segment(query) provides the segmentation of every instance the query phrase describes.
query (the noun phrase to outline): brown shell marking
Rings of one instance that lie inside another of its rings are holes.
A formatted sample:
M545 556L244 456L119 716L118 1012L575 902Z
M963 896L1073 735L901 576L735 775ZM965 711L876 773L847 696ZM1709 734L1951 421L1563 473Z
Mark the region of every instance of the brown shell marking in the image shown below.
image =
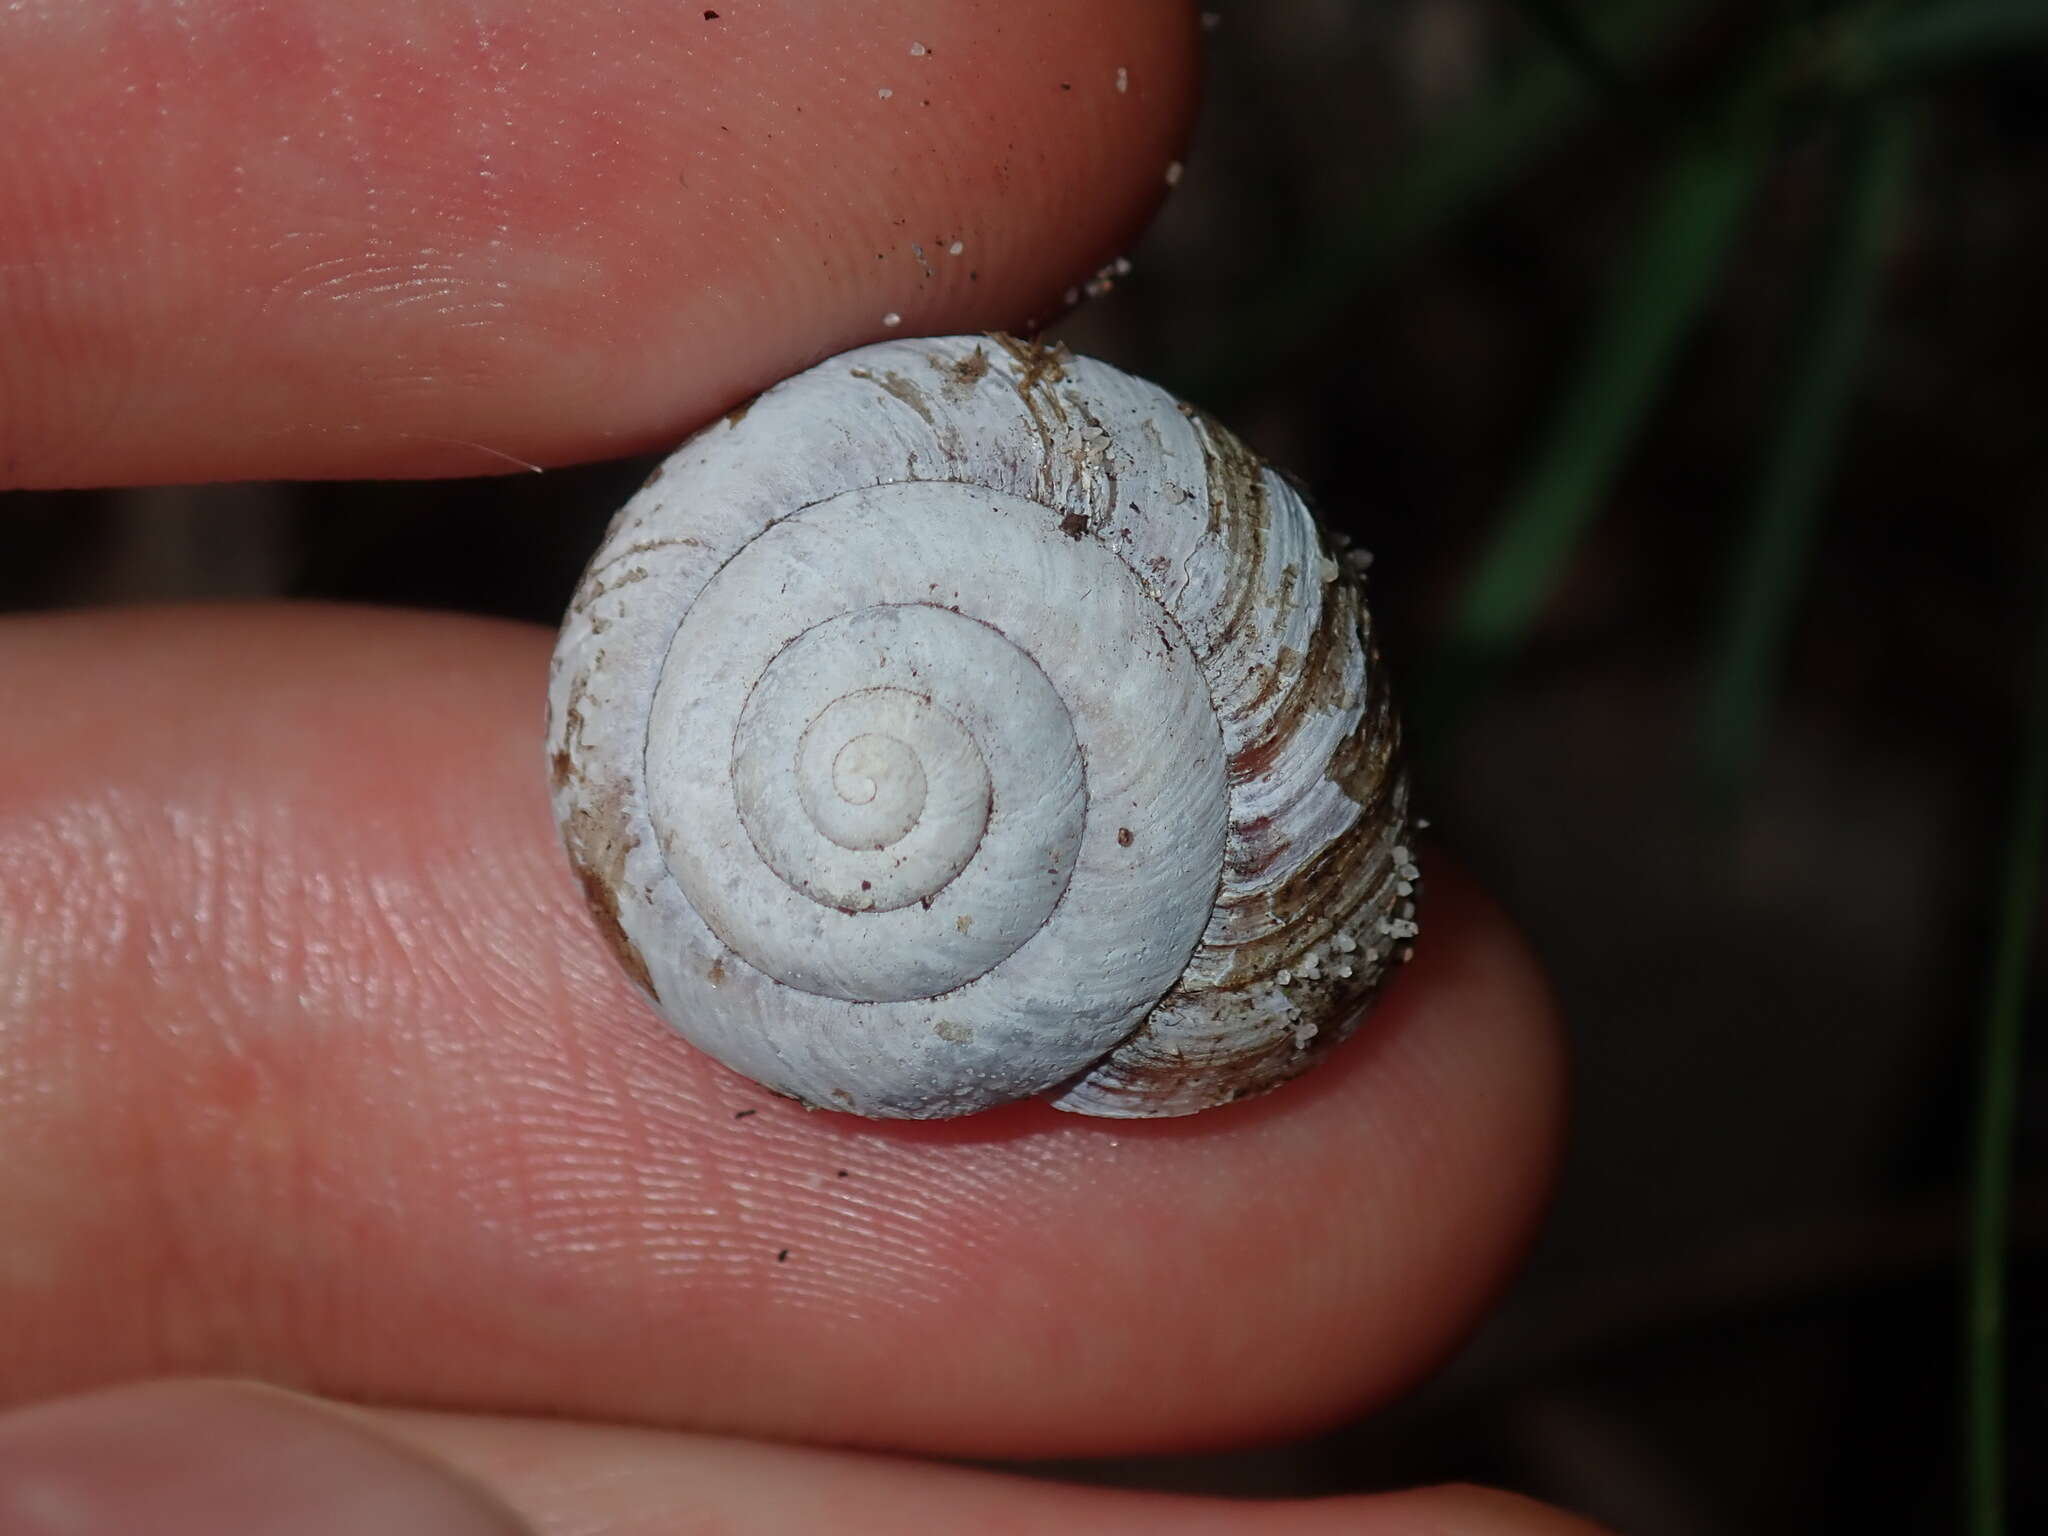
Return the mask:
M624 823L618 807L630 796L626 787L614 785L583 797L561 824L561 834L572 872L576 875L600 936L631 980L651 998L655 992L647 964L621 923L617 892L625 880L625 859L639 843L637 836L618 837L615 829ZM551 720L548 735L563 742L550 756L550 780L557 793L582 774L571 752L582 727L583 678L579 680L559 733Z
M1320 607L1303 652L1283 647L1237 707L1249 714L1273 711L1257 737L1240 745L1227 762L1233 784L1266 775L1284 746L1312 716L1356 708L1359 717L1334 750L1326 775L1360 810L1360 822L1280 884L1255 895L1266 910L1261 933L1234 946L1226 988L1202 992L1204 1006L1221 1012L1216 1049L1145 1049L1143 1028L1119 1057L1116 1072L1097 1073L1091 1087L1105 1097L1139 1103L1223 1103L1267 1092L1303 1073L1355 1030L1397 947L1378 933L1357 933L1355 950L1341 957L1354 974L1340 977L1335 962L1314 977L1295 975L1288 998L1316 1027L1306 1035L1227 1029L1230 1013L1242 1013L1248 1026L1270 1010L1266 982L1366 914L1392 909L1393 884L1401 877L1388 849L1400 840L1407 812L1400 727L1361 592L1347 574L1326 583L1289 565L1280 602L1318 602ZM1208 470L1210 531L1238 551L1243 580L1235 583L1216 633L1233 633L1275 595L1261 584L1270 512L1262 462L1240 439L1196 409L1186 410L1202 441ZM1233 876L1248 883L1282 860L1289 847L1261 821L1236 827L1226 854ZM1347 656L1364 656L1364 699L1352 694L1344 677ZM1177 986L1158 1006L1163 1014L1191 992ZM1337 559L1323 533L1316 550L1325 561Z

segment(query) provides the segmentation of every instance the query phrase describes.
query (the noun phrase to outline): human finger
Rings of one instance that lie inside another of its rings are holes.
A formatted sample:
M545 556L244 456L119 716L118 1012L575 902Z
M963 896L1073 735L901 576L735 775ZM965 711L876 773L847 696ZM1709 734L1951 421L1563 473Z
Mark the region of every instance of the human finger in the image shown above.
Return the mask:
M1055 1530L1081 1536L1599 1536L1585 1522L1510 1496L1464 1486L1319 1501L1230 1501L1078 1487L899 1459L589 1424L411 1412L354 1410L236 1381L155 1381L0 1414L0 1527L16 1536L342 1536L667 1536L681 1528L846 1535Z
M535 629L428 615L334 609L216 609L49 616L0 625L0 718L21 722L0 776L0 1308L0 1382L28 1397L139 1374L236 1371L368 1399L588 1416L966 1454L1102 1453L1289 1433L1381 1400L1440 1357L1503 1281L1534 1222L1556 1149L1561 1073L1548 997L1533 963L1500 913L1446 871L1432 873L1419 949L1357 1037L1301 1081L1267 1098L1170 1123L1091 1122L1031 1103L949 1124L890 1126L804 1110L735 1077L675 1039L631 992L594 929L551 826L538 753L548 636Z
M399 1438L290 1394L222 1384L170 1382L87 1394L0 1414L0 1530L14 1536L362 1536L531 1536L530 1529L480 1484Z
M29 2L0 10L0 487L242 478L475 474L628 453L658 445L808 363L878 335L1012 326L1054 314L1060 293L1128 241L1156 204L1193 110L1195 12L1179 0L1054 0L1024 8L992 0L736 0L716 8L638 0L588 7L537 0L317 0L285 6L182 0L117 5Z
M682 1516L719 1529L802 1536L829 1531L835 1536L950 1536L959 1531L1060 1532L1072 1536L1602 1536L1591 1524L1530 1500L1474 1486L1447 1486L1368 1496L1294 1500L1227 1500L1161 1493L1079 1487L997 1473L856 1453L612 1427L402 1412L376 1415L381 1426L494 1488L547 1536L669 1536Z

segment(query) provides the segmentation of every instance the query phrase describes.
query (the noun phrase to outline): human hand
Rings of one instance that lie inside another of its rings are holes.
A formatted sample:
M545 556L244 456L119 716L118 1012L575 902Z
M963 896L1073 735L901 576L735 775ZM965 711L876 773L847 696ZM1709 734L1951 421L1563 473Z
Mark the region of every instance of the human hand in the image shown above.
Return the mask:
M1016 1530L1571 1533L1571 1519L1469 1489L1264 1507L1084 1490L887 1457L1127 1454L1295 1435L1384 1399L1441 1358L1500 1284L1533 1224L1559 1130L1559 1059L1541 978L1503 919L1454 877L1432 867L1426 938L1363 1032L1310 1077L1269 1098L1176 1123L1093 1123L1028 1104L945 1125L882 1126L798 1110L682 1047L637 1001L594 936L554 839L537 758L547 636L521 627L389 612L242 608L14 618L0 629L0 1134L0 1389L21 1409L0 1421L0 1530L23 1531L543 1532ZM0 31L0 482L28 485L462 473L623 453L662 443L812 359L879 336L1020 323L1120 246L1151 211L1192 109L1193 17L1165 0L1055 0L1028 16L977 0L562 9L374 1L259 7L17 5ZM370 1409L190 1380L65 1398L140 1377L248 1376Z

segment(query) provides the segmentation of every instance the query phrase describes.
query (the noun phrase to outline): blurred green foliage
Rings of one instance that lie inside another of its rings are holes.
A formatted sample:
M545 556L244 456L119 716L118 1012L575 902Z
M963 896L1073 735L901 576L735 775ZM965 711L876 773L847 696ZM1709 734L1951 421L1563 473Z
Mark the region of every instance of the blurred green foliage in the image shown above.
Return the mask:
M1767 404L1746 497L1728 509L1730 559L1716 634L1708 641L1700 727L1701 776L1720 815L1738 809L1769 731L1787 646L1855 404L1868 337L1880 321L1895 236L1912 196L1913 145L1923 97L1951 88L1970 67L2048 44L2048 0L1816 0L1783 5L1674 102L1655 101L1637 84L1645 62L1723 9L1683 0L1517 0L1535 46L1516 75L1447 124L1352 208L1292 252L1283 268L1184 371L1186 392L1226 408L1277 372L1294 347L1396 265L1485 203L1582 122L1623 120L1652 142L1660 167L1561 390L1457 595L1438 653L1410 697L1426 756L1441 750L1494 680L1515 661L1656 419L1660 396L1701 317L1711 311L1756 193L1790 146L1828 139L1828 201L1782 353L1780 395ZM1966 1300L1964 1496L1967 1528L1978 1536L2003 1532L2003 1272L2024 986L2048 807L2048 622L2013 807L1981 1057L1973 1226Z

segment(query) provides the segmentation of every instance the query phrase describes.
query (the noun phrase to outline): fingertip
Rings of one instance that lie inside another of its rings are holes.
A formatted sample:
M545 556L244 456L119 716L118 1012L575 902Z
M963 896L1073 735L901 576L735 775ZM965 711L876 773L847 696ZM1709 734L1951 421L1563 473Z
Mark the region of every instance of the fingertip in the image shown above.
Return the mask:
M1061 1531L1077 1536L1604 1536L1576 1517L1512 1494L1459 1484L1382 1494L1277 1500L1229 1500L1163 1492L1076 1486L982 1470L826 1449L755 1443L600 1426L398 1412L379 1415L394 1433L415 1441L498 1489L545 1533L574 1531L583 1536L652 1536L675 1529L676 1520L725 1528L801 1532L829 1530L836 1536L948 1536L961 1531Z
M4 1125L35 1177L9 1184L0 1227L23 1256L4 1276L15 1313L39 1318L11 1357L16 1391L255 1359L361 1397L580 1412L616 1419L969 1455L1059 1455L1168 1450L1303 1433L1381 1403L1444 1357L1511 1275L1543 1208L1561 1123L1562 1054L1541 972L1503 913L1429 856L1417 950L1358 1033L1314 1070L1268 1097L1172 1122L1096 1122L1029 1104L944 1126L890 1126L797 1109L695 1054L638 1005L590 922L549 820L533 712L547 666L544 632L449 618L340 609L228 609L43 619L11 625L3 704L39 724L0 811L0 886L39 921L13 953L35 1008L5 1042L17 1078L40 1087Z
M1371 1521L1360 1528L1371 1536L1611 1536L1606 1530L1576 1515L1511 1492L1470 1484L1448 1484L1375 1496L1356 1502L1371 1508Z
M756 0L715 11L635 0L596 9L517 5L486 20L469 7L381 0L254 8L203 4L46 7L9 15L0 74L0 202L0 330L26 343L0 355L0 482L34 486L285 476L480 474L624 454L662 444L809 362L879 335L1011 327L1052 316L1061 294L1130 239L1156 206L1194 111L1197 44L1193 10L1175 0L1058 0L1021 10L992 0L898 0L843 7Z
M15 1410L0 1417L0 1529L12 1536L353 1536L532 1536L529 1528L477 1484L416 1447L388 1438L369 1424L276 1389L219 1381L159 1381L104 1390Z

